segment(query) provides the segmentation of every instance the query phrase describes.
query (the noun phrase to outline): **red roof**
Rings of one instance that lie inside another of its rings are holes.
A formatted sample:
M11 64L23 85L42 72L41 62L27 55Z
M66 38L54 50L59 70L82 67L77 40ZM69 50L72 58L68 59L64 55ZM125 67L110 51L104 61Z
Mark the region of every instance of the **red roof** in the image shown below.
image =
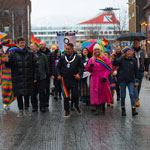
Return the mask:
M80 23L81 24L119 24L119 22L114 14L110 13L105 13L104 15L104 13L90 20Z

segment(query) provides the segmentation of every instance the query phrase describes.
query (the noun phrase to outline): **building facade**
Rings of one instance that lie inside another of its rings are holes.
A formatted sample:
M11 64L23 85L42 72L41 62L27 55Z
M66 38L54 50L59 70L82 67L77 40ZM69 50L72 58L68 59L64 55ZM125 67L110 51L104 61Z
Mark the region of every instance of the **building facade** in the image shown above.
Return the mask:
M9 38L13 40L15 42L18 37L24 37L28 44L30 42L31 30L31 1L29 0L0 0L0 32L4 32L8 34L7 38Z
M141 32L141 22L143 19L145 15L145 12L143 8L144 8L147 2L147 0L128 0L128 3L127 3L129 6L129 31L132 32Z

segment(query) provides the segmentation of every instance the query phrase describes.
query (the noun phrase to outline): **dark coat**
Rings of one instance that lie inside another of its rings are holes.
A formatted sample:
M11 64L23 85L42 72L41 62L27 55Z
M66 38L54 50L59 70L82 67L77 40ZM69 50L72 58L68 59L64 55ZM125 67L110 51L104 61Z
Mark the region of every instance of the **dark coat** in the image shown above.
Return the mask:
M26 47L25 47L23 51L15 51L11 53L10 52L9 58L9 62L6 62L6 66L11 68L12 74L13 91L16 97L17 96L31 96L33 94L34 86L34 80L38 79L37 78L37 74L36 73L37 69L37 65L34 53L31 51Z
M39 51L44 54L46 55L48 62L48 67L49 77L53 75L55 75L55 54L50 52L51 51L47 48L46 47L46 51L42 51L41 48Z
M119 83L124 82L126 83L135 82L135 79L137 79L138 72L137 69L137 64L135 59L133 58L125 58L121 57L119 58L115 58L112 64L115 66L119 66L119 72L118 81Z
M83 72L83 67L81 57L78 55L74 53L73 54L71 57L66 55L66 54L63 56L61 56L60 60L57 66L57 71L58 75L60 75L65 78L70 79L75 79L74 76L74 75L79 74L81 77ZM67 68L67 64L68 64L66 60L65 61L65 56L67 57L69 61L72 60L75 55L76 55L76 57L74 61L70 64L70 68Z

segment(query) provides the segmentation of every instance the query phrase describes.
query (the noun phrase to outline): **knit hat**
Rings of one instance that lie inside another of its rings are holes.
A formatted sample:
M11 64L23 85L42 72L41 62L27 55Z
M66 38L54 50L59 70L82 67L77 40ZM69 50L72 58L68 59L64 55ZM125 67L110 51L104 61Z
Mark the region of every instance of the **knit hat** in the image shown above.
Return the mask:
M101 48L99 44L95 44L93 48L93 50L96 49L101 49Z
M125 47L123 50L123 53L125 53L129 50L133 50L129 47Z
M56 50L57 48L57 46L56 45L52 45L51 48L51 50Z

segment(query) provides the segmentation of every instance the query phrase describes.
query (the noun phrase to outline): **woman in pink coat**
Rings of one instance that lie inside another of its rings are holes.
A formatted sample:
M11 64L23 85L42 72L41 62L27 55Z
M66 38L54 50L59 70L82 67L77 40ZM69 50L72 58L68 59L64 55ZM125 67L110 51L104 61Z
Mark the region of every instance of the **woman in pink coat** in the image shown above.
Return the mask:
M109 59L105 56L104 56L100 46L98 45L100 44L95 44L94 48L93 49L93 56L89 61L86 67L86 70L90 72L91 72L90 89L90 100L91 104L96 106L96 115L99 114L100 110L99 106L102 104L102 109L104 113L105 109L105 103L110 102L113 100L110 89L108 77L111 72L111 63Z

